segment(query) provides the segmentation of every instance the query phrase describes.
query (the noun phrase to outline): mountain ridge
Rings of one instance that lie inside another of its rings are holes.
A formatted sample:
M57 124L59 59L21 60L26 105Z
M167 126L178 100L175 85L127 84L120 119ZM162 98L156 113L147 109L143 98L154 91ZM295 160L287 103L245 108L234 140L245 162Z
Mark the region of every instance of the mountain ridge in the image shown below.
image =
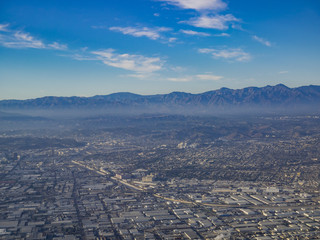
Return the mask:
M240 89L236 89L222 88L201 93L196 94L181 92L172 92L168 94L142 95L126 92L113 93L108 95L97 95L90 97L79 97L75 96L69 97L62 97L48 96L40 98L21 100L0 100L0 110L15 109L96 109L106 109L137 108L146 108L154 106L165 108L174 108L178 107L183 108L193 107L202 108L222 108L242 107L246 106L253 107L275 107L320 106L320 86L316 85L303 86L294 88L290 88L282 84L272 86L268 85L264 87L248 87Z

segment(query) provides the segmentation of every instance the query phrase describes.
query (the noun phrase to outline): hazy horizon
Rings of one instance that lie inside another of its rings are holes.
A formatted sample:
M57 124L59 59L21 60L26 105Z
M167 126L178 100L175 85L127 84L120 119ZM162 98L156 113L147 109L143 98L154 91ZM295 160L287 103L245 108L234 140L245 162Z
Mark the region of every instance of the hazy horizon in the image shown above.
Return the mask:
M292 89L309 86L320 86L320 84L318 85L313 84L305 85L301 85L293 87L291 87L282 83L279 83L275 85L251 86L247 86L242 88L230 88L222 86L222 87L215 89L209 89L205 91L201 92L193 92L175 91L168 92L148 94L142 94L134 92L123 91L119 92L114 92L102 94L98 94L85 96L71 95L65 96L67 95L61 96L63 95L45 95L32 98L28 98L20 99L17 98L5 99L0 98L0 101L4 101L19 100L23 101L24 100L29 100L48 97L70 98L74 97L83 98L90 98L98 96L106 96L116 94L128 94L139 95L144 97L146 96L165 95L173 93L185 93L194 95L201 94L212 91L217 91L223 88L227 88L233 90L240 90L248 88L262 88L266 87L271 86L271 87L279 85L283 85L291 89Z

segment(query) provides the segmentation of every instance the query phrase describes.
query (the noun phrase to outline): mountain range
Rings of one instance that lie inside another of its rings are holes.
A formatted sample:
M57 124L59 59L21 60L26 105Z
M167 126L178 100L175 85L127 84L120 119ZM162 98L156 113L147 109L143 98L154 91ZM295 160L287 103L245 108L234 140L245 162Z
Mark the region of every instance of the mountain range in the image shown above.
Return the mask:
M196 110L204 112L231 109L241 111L251 109L259 110L264 109L280 109L284 110L293 109L298 110L298 109L314 111L320 111L320 86L314 85L290 88L282 84L273 86L257 87L249 87L235 90L227 88L223 88L198 94L194 94L182 92L173 92L168 94L148 95L140 95L127 92L115 93L107 95L98 95L91 97L57 97L51 96L33 99L23 100L4 100L0 101L0 110L33 110L37 109L48 110L65 109L63 110L74 109L98 109L114 111L127 110L132 111L136 110L143 111L167 111L171 110L182 111L188 110L192 111Z

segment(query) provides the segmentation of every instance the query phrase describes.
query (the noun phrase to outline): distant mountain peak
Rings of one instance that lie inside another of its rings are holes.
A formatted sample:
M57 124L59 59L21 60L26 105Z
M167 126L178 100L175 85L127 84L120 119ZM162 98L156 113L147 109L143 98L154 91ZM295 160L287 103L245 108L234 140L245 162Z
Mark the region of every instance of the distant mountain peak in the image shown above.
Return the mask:
M289 89L290 88L285 85L281 83L276 85L274 86L277 87L281 87Z

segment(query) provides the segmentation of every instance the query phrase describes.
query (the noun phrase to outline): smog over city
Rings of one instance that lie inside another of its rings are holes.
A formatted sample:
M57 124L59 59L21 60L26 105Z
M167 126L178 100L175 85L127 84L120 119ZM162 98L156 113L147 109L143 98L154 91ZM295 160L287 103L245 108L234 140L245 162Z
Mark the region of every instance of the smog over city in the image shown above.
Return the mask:
M306 239L320 239L320 4L318 0L269 1L237 0L162 0L80 1L0 0L0 239L67 240L217 239L233 240Z

